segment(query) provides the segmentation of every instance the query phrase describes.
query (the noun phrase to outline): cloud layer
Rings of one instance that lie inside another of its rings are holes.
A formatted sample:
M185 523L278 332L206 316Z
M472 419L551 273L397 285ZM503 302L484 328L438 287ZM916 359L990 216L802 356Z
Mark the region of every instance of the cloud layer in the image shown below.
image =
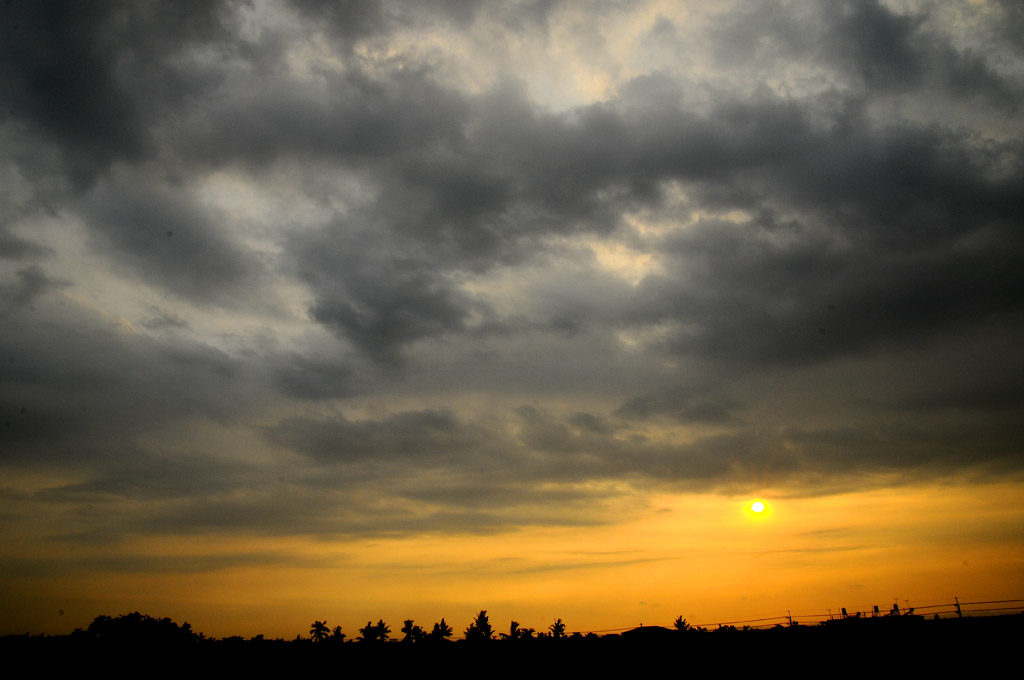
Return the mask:
M850 2L675 3L199 3L5 4L0 69L3 198L0 209L0 458L4 522L46 535L111 540L130 534L216 531L324 535L443 531L488 532L515 526L614 522L654 490L807 495L948 476L985 478L1022 472L1021 442L1024 173L1024 71L1015 3Z

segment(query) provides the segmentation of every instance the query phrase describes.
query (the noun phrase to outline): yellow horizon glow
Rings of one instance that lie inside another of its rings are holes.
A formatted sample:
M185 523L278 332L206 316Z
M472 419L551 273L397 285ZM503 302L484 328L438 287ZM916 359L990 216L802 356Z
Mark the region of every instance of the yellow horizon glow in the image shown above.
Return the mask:
M819 613L844 607L856 611L909 598L910 605L968 599L995 599L1024 596L1024 556L1019 539L1024 513L1015 503L1023 489L1021 483L999 483L981 487L931 485L785 500L784 514L767 503L764 513L752 513L750 499L708 494L648 496L647 511L620 523L585 527L526 527L488 535L417 535L362 539L181 537L170 543L148 538L112 545L79 546L75 561L49 573L24 573L8 580L7 607L0 633L27 632L66 633L102 614L116 615L136 610L158 617L168 616L215 637L259 634L288 639L307 634L310 621L325 619L354 637L367 620L385 619L395 632L407 617L426 627L444 617L460 635L476 611L486 608L496 631L505 630L511 618L540 631L560 617L571 631L605 630L640 625L670 625L677 615L699 625L777 615ZM195 556L262 554L281 559L202 569L160 568L159 557L174 565ZM116 571L99 567L107 559L137 559L146 566ZM745 513L727 512L740 504ZM46 554L23 544L22 550Z

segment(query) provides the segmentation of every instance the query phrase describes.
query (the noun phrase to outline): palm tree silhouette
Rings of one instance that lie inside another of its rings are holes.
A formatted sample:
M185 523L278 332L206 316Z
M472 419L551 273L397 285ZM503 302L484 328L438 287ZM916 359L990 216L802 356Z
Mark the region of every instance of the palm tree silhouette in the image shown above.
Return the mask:
M500 636L503 639L513 639L513 640L521 638L522 634L519 622L512 620L510 624L509 634L501 633Z
M565 625L559 617L549 628L552 638L561 638L565 636Z
M413 619L404 620L404 624L401 631L404 635L402 642L410 643L414 643L422 640L425 635L425 633L421 627L414 624Z
M471 641L480 640L488 640L492 638L493 630L489 621L486 610L480 610L470 625L465 632L466 639Z
M444 617L440 621L435 623L431 632L430 637L436 640L444 640L451 637L453 634L453 629L446 623Z
M329 631L325 621L315 620L311 626L310 630L310 634L314 642L323 642L327 638Z
M366 642L382 642L387 640L391 631L388 625L380 619L376 625L368 621L365 627L360 629L361 639Z

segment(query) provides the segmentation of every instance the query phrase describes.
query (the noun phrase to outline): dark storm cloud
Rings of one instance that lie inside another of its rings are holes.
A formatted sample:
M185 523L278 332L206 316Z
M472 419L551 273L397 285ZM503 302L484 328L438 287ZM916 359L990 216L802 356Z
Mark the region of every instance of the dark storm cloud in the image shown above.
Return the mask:
M674 350L745 363L803 363L858 352L871 347L920 341L931 335L1019 309L1024 280L1013 265L1020 239L1003 228L979 230L976 242L967 247L935 247L934 242L923 242L918 253L898 254L876 242L852 246L821 239L798 226L770 226L756 220L747 223L701 222L665 249L678 255L676 270L689 274L679 278L651 277L644 282L637 302L663 314L659 318L687 324L670 342Z
M10 233L5 227L0 226L0 258L5 259L17 260L36 259L51 253L50 249L44 247Z
M309 535L329 538L352 536L360 538L438 533L490 534L521 526L592 526L603 522L597 515L593 497L574 503L562 503L557 508L501 507L494 504L485 509L459 502L459 496L448 496L452 505L434 510L423 510L403 504L401 499L378 495L373 498L355 497L349 494L311 494L308 489L287 489L241 498L231 496L158 509L145 515L130 518L123 525L131 531L144 533L241 532L256 535Z
M80 183L90 181L116 160L138 161L153 151L152 129L164 106L176 104L203 85L202 79L175 65L173 58L197 44L230 44L227 3L204 2L94 3L10 2L3 5L3 39L0 51L0 87L6 94L5 114L29 124L37 133L61 147L72 177Z
M864 244L848 261L865 258L873 247L913 249L925 239L957 239L991 225L1008 224L1021 212L1020 144L997 143L933 126L880 127L862 119L856 94L835 111L823 101L787 99L761 93L747 99L713 93L709 114L687 111L679 86L666 76L644 76L624 85L615 99L557 115L536 110L521 89L505 84L474 99L434 82L428 70L404 69L370 75L353 66L319 84L301 82L279 72L253 89L243 81L223 80L204 106L181 118L182 151L207 163L268 163L287 156L312 156L354 167L379 193L356 217L374 226L359 229L359 245L345 235L347 227L327 229L296 247L316 299L310 315L377 359L393 359L404 346L422 339L464 330L473 304L451 284L450 271L479 271L520 259L535 249L534 234L609 232L627 209L657 204L664 182L682 181L717 208L740 207L810 210L820 227ZM185 205L177 215L157 192L147 198L130 189L129 201L98 199L90 223L147 275L182 295L214 297L223 288L245 280L247 263L227 242L216 237L210 221ZM867 81L916 87L925 64L945 63L949 82L984 83L991 69L974 56L960 54L920 28L922 22L871 3L852 3L820 10L813 28L831 42L830 63ZM754 299L730 325L718 329L709 309L677 310L681 321L709 327L707 345L766 322L763 301ZM354 37L385 30L378 6L348 5L335 23ZM954 312L995 289L1016 290L1012 273L964 295L966 304L938 305L933 317ZM146 240L147 227L182 230L172 249ZM786 263L768 251L753 265L785 273ZM928 307L911 299L880 316L904 320L908 309ZM784 14L763 30L778 31L798 20ZM386 257L366 257L377 242L393 251ZM943 295L924 286L921 297L935 301ZM740 16L736 25L752 31L749 17ZM303 11L333 13L343 10L304 7ZM807 278L794 270L791 284Z
M722 101L707 121L694 121L693 132L647 130L659 140L650 156L668 177L746 187L742 208L758 207L761 215L745 222L702 220L669 237L660 250L673 258L667 272L646 279L631 314L653 313L658 320L679 322L687 330L673 341L676 349L731 360L793 363L854 352L881 342L917 341L939 331L1019 309L1023 281L1012 263L1022 244L1014 225L1024 210L1024 159L1019 141L994 142L965 131L910 124L880 128L842 109L825 112L832 121L814 124L814 100L797 105L769 97L761 102ZM775 214L797 212L799 220L780 220ZM694 158L715 159L705 166L690 165ZM699 146L689 148L686 139L700 138Z
M628 419L644 419L664 415L685 423L698 423L721 424L735 423L738 419L737 412L743 406L731 397L714 395L712 391L685 388L659 393L642 395L629 399L615 411L615 415Z
M399 413L382 420L349 421L342 417L328 421L294 418L281 422L268 431L269 438L326 463L375 462L387 463L414 462L420 458L426 468L455 458L461 461L487 445L485 434L457 422L452 412L428 410L424 411Z
M980 55L956 49L945 36L928 31L923 17L900 15L871 0L859 0L845 3L822 3L825 18L824 39L818 52L847 72L857 75L867 88L904 90L925 85L936 87L952 98L965 99L981 98L991 105L1011 111L1019 110L1022 94L1018 84L1016 88L996 71Z
M274 381L277 387L287 394L300 399L317 400L351 396L359 391L359 380L350 364L333 361L327 361L300 355L292 355L274 370Z
M1000 11L993 13L991 20L992 32L1001 40L1002 44L1020 54L1024 53L1024 43L1020 41L1020 36L1024 30L1024 6L1012 0L996 0L995 4Z
M346 531L349 511L381 500L371 489L393 499L386 504L394 509L411 500L449 507L451 526L469 530L489 530L497 524L531 524L582 504L610 502L622 492L600 485L607 482L628 483L636 488L730 490L755 484L797 489L802 493L826 493L848 484L865 473L887 475L888 480L937 478L956 470L972 469L981 477L997 475L1013 462L1015 447L1010 443L1020 426L1008 421L991 421L986 435L977 424L949 422L926 427L898 419L873 427L810 430L794 426L765 431L746 427L673 444L641 436L619 419L576 413L562 418L533 406L517 408L518 429L467 423L446 412L408 412L363 421L289 419L266 431L271 440L306 454L310 461L328 464L308 479L293 472L291 484L317 494L341 494L346 510L318 523L318 531ZM489 519L475 529L472 522L481 519L473 508L486 512ZM415 519L405 530L416 531L421 524ZM385 475L389 480L384 488L377 486Z
M831 66L844 85L869 92L873 95L902 94L922 89L935 91L954 100L976 100L1007 112L1018 111L1024 94L1019 85L999 71L998 62L972 50L956 48L948 36L929 22L929 14L938 10L934 7L919 14L902 14L874 0L846 0L842 1L781 4L774 2L745 3L737 12L722 17L722 21L713 29L715 53L719 61L732 67L764 68L765 63L805 63L809 60ZM998 25L1020 21L1019 8L1005 6L988 8Z
M111 254L114 262L128 264L136 275L178 295L200 302L228 302L246 286L251 286L257 278L258 266L253 257L227 239L226 217L198 204L187 194L177 194L164 188L121 182L116 184L99 186L90 195L82 212L99 241L98 248Z
M7 305L15 307L24 307L28 306L39 297L46 293L64 286L65 282L55 281L47 276L41 268L33 265L16 271L16 281L9 283L0 282L0 310Z
M841 131L824 139L816 152L801 156L789 169L793 174L772 185L796 206L816 210L828 227L841 229L862 243L873 241L877 246L902 251L950 246L952 241L993 228L1005 230L1024 206L1019 192L1024 181L1024 149L1019 140L999 141L981 138L977 133L931 125L904 124L880 127L872 126L856 117L842 115L835 120Z
M479 16L494 17L512 32L547 30L547 21L554 10L565 3L560 0L531 0L496 3L483 3L476 0L418 0L414 2L395 2L376 0L353 0L342 4L325 0L289 0L291 4L312 27L330 35L334 48L347 53L361 40L378 40L400 29L420 31L426 33L439 25L451 26L463 31L471 30ZM603 9L598 3L592 2L591 9Z
M86 467L100 460L134 456L149 434L180 425L183 421L222 423L236 419L249 400L245 389L253 380L239 368L237 361L214 349L196 344L164 344L108 323L99 323L80 309L59 321L52 317L53 306L40 304L35 312L26 309L5 318L18 332L3 334L0 340L0 413L12 415L0 436L6 441L2 455L4 462L49 462L71 468Z
M1019 411L1024 404L1024 392L1020 389L1018 380L1017 384L1000 384L964 385L961 389L937 391L906 398L893 403L894 408L927 413L958 411L977 412L1008 411ZM1007 367L1007 372L1015 376L1021 373L1017 367Z
M290 4L298 9L300 15L330 35L336 48L349 52L358 40L384 36L399 27L427 30L436 22L449 22L463 29L467 28L486 5L472 0L423 0L413 3L382 2L378 0L358 0L342 3L331 2L327 0L291 0ZM551 2L534 2L524 8L515 8L509 13L517 14L522 12L528 15L534 12L543 12L542 6Z
M140 320L139 324L146 328L153 330L170 329L184 329L188 328L188 322L176 315L172 313L164 311L155 306L149 308L150 316Z
M608 233L629 208L658 205L665 182L692 184L696 198L717 194L715 209L754 208L770 216L739 231L732 224L705 225L667 244L668 251L701 258L710 278L698 289L715 297L693 303L668 288L662 312L681 322L709 329L695 341L681 341L679 346L706 352L774 321L772 308L797 303L804 318L781 319L789 330L777 343L793 349L792 361L859 349L875 339L926 334L957 318L968 323L979 315L1016 307L1021 283L1008 261L1018 239L1012 226L1024 209L1024 159L1020 142L984 140L974 133L922 124L879 125L865 119L855 99L788 100L763 92L746 99L721 95L705 116L686 111L675 87L661 78L641 78L625 86L619 98L562 115L535 112L519 91L500 89L477 100L461 141L453 129L435 160L386 154L389 163L377 169L385 191L371 209L377 233L359 232L404 254L338 275L309 255L319 294L312 314L371 352L376 342L389 351L415 340L460 330L470 302L449 285L450 269L476 271L527 257L536 234ZM826 346L811 344L822 325L817 310L845 302L856 332ZM803 237L790 245L771 242L792 220L776 227L772 213L804 213ZM344 228L321 232L308 253L351 248ZM963 275L967 278L951 292L943 281ZM772 360L781 352L768 347L760 358ZM982 274L976 265L987 258L994 265ZM661 284L654 278L644 285L657 291ZM330 278L350 278L331 289Z
M150 574L196 574L254 565L266 567L283 566L291 567L298 566L308 568L316 561L307 556L300 559L291 556L269 552L250 553L225 555L195 554L181 556L161 555L127 555L64 559L4 558L0 565L6 575L25 577L53 576L64 577L81 573Z
M639 489L727 491L755 484L779 485L806 493L825 493L845 486L866 472L920 480L968 467L983 475L997 474L1014 456L1003 431L983 437L976 426L946 425L929 431L904 423L865 429L759 431L744 429L670 445L631 435L622 424L591 414L572 414L563 419L532 407L521 407L516 432L468 423L440 411L407 412L372 421L289 419L267 431L270 440L301 451L312 464L263 469L197 456L176 456L173 460L137 453L135 457L94 466L92 480L51 489L32 498L37 503L91 502L107 509L94 528L108 536L142 531L177 532L228 530L261 534L366 535L452 531L485 533L515 526L591 524L613 521L622 514L623 483ZM121 509L121 501L164 501L142 514Z
M200 455L178 452L171 458L162 457L137 449L127 455L92 461L92 477L86 481L53 487L36 494L35 499L45 502L81 502L111 500L137 500L150 501L208 496L235 490L249 483L252 471L251 466L219 460L210 455Z
M311 316L339 331L369 354L389 353L409 342L461 329L474 304L453 286L449 271L485 271L500 264L520 261L536 251L535 238L545 234L610 231L626 209L658 199L658 184L670 179L714 177L783 153L795 156L806 139L800 134L806 122L783 107L728 111L719 125L676 109L658 112L623 102L624 113L608 105L591 106L571 114L552 115L534 111L520 90L503 88L477 101L466 138L447 136L444 148L433 155L395 156L376 170L382 185L379 198L359 213L372 227L352 224L358 217L334 225L298 243L301 266L318 295ZM391 252L386 258L374 254L385 247Z
M1018 352L1024 281L1020 266L1024 209L1024 140L1012 129L1024 90L1014 67L990 50L964 47L932 17L866 2L750 4L719 14L706 42L722 77L643 69L597 101L567 109L540 105L509 62L488 79L465 75L419 44L386 42L406 30L462 31L485 22L530 37L558 18L558 3L458 3L11 3L5 6L0 61L4 133L21 141L5 158L27 188L0 228L2 463L73 470L79 479L33 497L40 504L161 501L125 518L111 511L109 529L191 531L207 529L319 534L466 530L605 521L629 489L724 490L774 484L809 493L873 475L925 478L975 468L981 476L1019 467L1020 428L1007 417L1021 400L1016 363L1004 358L974 383L952 377L854 405L867 427L804 420L799 408L763 423L736 376L782 375L874 356L900 363L975 333L1001 337L1000 357ZM109 301L57 265L78 255L54 233L76 234L81 219L89 252L111 269L94 274L132 299ZM622 245L652 261L631 280L603 267L586 244ZM487 406L487 390L513 395L510 384L560 403L558 408ZM403 404L388 416L357 419L345 401L368 393ZM842 386L807 381L808 403L834 391L842 410L853 402ZM663 17L653 25L660 45L693 38ZM1021 21L1017 5L1002 3L992 34ZM427 380L434 356L487 358L450 362L442 379ZM459 411L479 384L481 418L469 420ZM113 320L133 304L146 335ZM269 318L260 305L279 293L292 307ZM196 432L210 427L231 441L224 453ZM814 74L777 86L790 69L810 64ZM246 190L274 207L249 212ZM246 464L227 461L258 441ZM1005 34L1001 49L1019 52L1019 39ZM732 87L748 73L761 87ZM708 373L688 383L691 362ZM605 406L573 402L581 393ZM938 352L933 373L948 369Z
M338 270L343 279L336 285L320 290L318 302L310 309L310 316L316 321L339 332L369 356L379 360L393 361L398 349L413 341L461 328L469 309L464 297L433 271L417 271L418 263L404 263L400 257L377 263L353 263L354 270Z
M298 79L287 74L271 74L261 80L257 89L245 78L239 82L231 80L212 92L204 106L191 109L191 115L174 124L180 127L181 151L194 161L218 165L228 163L269 164L283 158L325 157L353 164L392 156L405 157L422 148L458 142L466 115L463 95L435 83L425 69L394 69L384 77L372 77L355 67L342 73L322 73L318 79Z
M330 2L329 0L291 0L290 4L296 8L303 17L309 20L315 25L325 28L331 35L343 39L341 44L346 50L351 48L354 41L365 36L387 31L389 21L384 4L378 0L355 0L343 3Z
M912 86L919 81L923 66L921 56L911 43L912 39L920 24L920 18L897 15L873 0L855 0L846 2L820 4L824 11L826 28L823 34L826 44L822 45L822 52L830 55L832 60L846 70L859 76L868 87L879 88Z
M974 470L979 476L988 475L995 477L1020 466L1020 451L1016 444L1024 428L1011 419L1002 418L979 422L954 421L927 425L895 420L873 427L810 430L794 426L784 433L785 439L808 457L814 456L814 464L809 460L804 461L802 473L815 478L846 474L852 476L867 471L880 474L899 473L919 478Z
M366 479L365 469L387 470L392 479L392 491L403 488L402 479L410 480L408 493L420 498L433 479L445 493L459 499L473 489L490 489L486 493L512 501L514 488L522 500L533 497L537 490L527 490L537 481L566 481L577 476L569 472L579 461L580 456L592 456L597 476L602 476L600 455L615 448L612 438L615 429L592 414L573 414L570 426L533 407L519 408L520 426L513 434L496 424L472 423L458 419L451 412L434 410L401 412L380 419L348 420L340 416L330 419L289 418L268 429L267 436L270 440L303 454L319 465L341 466L350 471L339 477L330 472L330 467L322 468L330 486L350 484L352 475ZM586 479L591 472L576 468L580 479Z

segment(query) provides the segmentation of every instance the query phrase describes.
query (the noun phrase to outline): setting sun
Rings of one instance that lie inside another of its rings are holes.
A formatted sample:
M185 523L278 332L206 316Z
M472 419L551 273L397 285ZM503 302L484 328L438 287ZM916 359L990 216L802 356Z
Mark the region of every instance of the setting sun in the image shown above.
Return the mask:
M772 508L764 499L753 499L746 502L743 507L744 513L748 518L761 520L767 519L772 513Z

